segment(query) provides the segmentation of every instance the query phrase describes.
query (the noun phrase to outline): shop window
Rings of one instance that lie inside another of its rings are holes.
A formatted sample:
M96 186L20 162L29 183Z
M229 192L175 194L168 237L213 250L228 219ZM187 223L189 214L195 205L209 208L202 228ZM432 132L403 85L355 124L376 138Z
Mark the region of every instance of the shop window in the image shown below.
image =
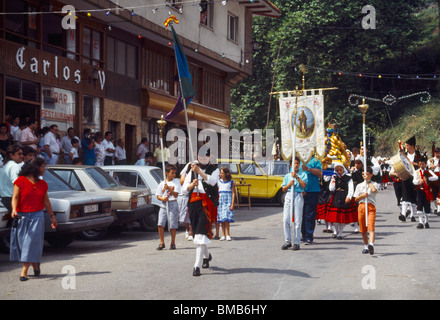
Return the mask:
M6 80L5 92L7 97L9 97L35 102L40 102L39 87L38 83L36 83L16 78L8 76L7 75Z
M143 50L143 85L163 91L170 92L170 57L163 55L147 50Z
M42 96L43 98L41 112L41 123L42 127L56 124L60 130L60 134L67 132L67 128L75 126L76 104L77 95L75 92L59 88L49 87L42 86Z
M82 124L83 128L90 128L94 132L101 131L101 117L100 113L101 107L101 99L98 97L96 97L85 95L83 97L83 122Z
M219 76L205 70L204 77L204 104L214 107L222 109L224 108L224 80Z
M238 41L238 17L235 16L229 13L228 16L228 22L227 27L228 25L227 35L229 40L236 42Z
M39 20L38 15L34 14L18 15L12 14L10 15L6 14L5 17L6 38L7 40L15 42L33 47L37 47L37 42L32 40L38 40ZM5 13L12 12L34 12L38 11L37 8L28 5L25 1L21 0L16 0L12 1L5 1Z
M107 70L113 72L115 71L115 48L115 39L111 38L112 37L107 37L106 46L107 44L106 53L106 62Z
M214 10L214 4L213 2L209 2L205 0L202 0L199 5L200 13L200 23L203 25L212 29L213 28Z
M106 60L107 58L107 70L136 79L138 77L137 73L138 59L137 47L119 40L115 39L111 37L107 37Z
M90 64L94 66L102 67L101 58L102 34L102 33L84 26L83 31L82 39L83 45L83 62Z
M64 35L64 30L60 27L53 27L56 26L61 26L62 17L56 14L42 14L43 24L43 50L52 53L56 55L63 55L64 49L63 51L64 45L63 39Z

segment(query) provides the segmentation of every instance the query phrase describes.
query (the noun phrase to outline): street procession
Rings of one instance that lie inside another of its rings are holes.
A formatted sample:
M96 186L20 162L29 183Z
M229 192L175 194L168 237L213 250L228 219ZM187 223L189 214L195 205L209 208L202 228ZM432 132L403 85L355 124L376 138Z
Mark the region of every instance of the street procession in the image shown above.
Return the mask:
M224 314L270 315L275 309L263 300L440 299L439 280L434 271L440 260L438 249L440 213L440 173L439 60L439 2L425 0L350 2L287 0L192 0L186 1L94 0L0 1L0 284L0 300L179 300L183 303L166 305L167 315L210 316ZM240 300L262 300L263 304L239 304ZM206 308L198 306L197 301L216 300ZM220 301L235 302L222 308Z

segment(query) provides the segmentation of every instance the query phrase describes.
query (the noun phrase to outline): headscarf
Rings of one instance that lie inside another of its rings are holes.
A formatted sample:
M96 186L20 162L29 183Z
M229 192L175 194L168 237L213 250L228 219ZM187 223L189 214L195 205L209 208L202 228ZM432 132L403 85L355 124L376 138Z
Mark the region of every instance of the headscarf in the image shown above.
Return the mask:
M344 165L340 162L335 162L334 165L334 173L338 175L339 176L337 172L336 173L336 168L339 166L343 168L343 170L344 170L342 175L341 177L345 175L346 174L348 174L348 172Z

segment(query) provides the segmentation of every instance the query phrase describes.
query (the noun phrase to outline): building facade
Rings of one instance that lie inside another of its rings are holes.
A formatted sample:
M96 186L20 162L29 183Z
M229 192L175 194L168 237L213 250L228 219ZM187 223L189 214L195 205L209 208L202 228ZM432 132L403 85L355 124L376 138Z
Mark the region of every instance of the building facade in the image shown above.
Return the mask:
M128 159L133 163L136 148L142 137L148 138L150 150L154 150L160 143L156 121L171 110L176 103L179 92L175 59L170 30L165 28L164 21L172 14L180 22L173 24L185 49L196 94L188 108L189 120L197 122L197 130L209 128L217 132L230 126L230 91L234 85L252 73L252 17L257 14L276 18L280 11L267 0L192 1L90 0L56 1L52 0L0 0L0 7L3 13L0 17L0 122L4 122L8 115L37 119L41 126L57 124L62 134L70 127L74 127L79 135L85 127L96 131L111 131L116 139L125 138ZM171 120L165 129L177 127L187 131L183 112Z

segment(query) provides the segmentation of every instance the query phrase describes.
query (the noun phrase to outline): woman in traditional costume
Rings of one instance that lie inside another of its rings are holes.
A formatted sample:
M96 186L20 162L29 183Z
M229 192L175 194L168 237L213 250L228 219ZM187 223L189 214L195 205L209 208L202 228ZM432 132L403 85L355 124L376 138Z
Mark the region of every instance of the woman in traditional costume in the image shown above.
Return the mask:
M333 192L333 195L327 212L326 221L333 224L334 232L332 237L341 240L343 239L342 234L344 228L346 224L358 222L357 205L353 198L354 188L352 177L346 173L348 173L342 163L337 162L335 165L334 174L330 182L329 190Z

